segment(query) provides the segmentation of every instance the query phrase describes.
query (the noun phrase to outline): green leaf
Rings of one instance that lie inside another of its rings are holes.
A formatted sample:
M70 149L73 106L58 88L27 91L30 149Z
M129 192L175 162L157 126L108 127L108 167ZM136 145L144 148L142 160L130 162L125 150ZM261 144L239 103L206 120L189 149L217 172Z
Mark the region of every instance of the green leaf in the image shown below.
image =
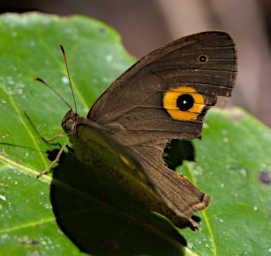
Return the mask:
M64 61L58 46L61 41L66 51L80 115L85 116L93 102L108 86L115 79L135 61L128 56L121 45L119 35L109 27L97 21L82 17L62 18L32 13L25 15L4 15L0 17L0 131L0 169L1 173L0 188L0 255L84 255L60 230L55 220L49 195L52 178L47 175L38 180L34 177L49 164L47 152L59 148L59 144L51 146L41 141L41 136L52 137L61 131L61 120L68 109L66 105L46 87L33 81L33 77L41 77L57 90L71 105L73 101L67 81ZM241 110L222 111L214 110L207 115L208 128L203 129L202 140L193 141L197 162L185 162L180 170L205 192L212 196L211 206L201 214L201 232L196 233L187 229L179 232L186 238L191 249L201 255L269 255L271 250L270 203L270 168L271 134L269 129ZM151 234L153 239L146 240L145 247L161 242L170 244L172 251L166 255L196 255L188 249L184 252L174 228L161 217L153 215L146 220L142 219L142 223L149 221L154 232L137 225L130 226L147 239ZM95 227L105 234L111 234L112 227L121 226L128 219L124 218L107 225L99 225L99 214L94 218L89 217L89 223L98 223ZM54 175L61 175L68 179L77 174L58 167ZM57 139L60 144L67 141L67 137ZM53 182L51 197L56 196L55 189ZM94 243L96 234L93 231L90 242ZM77 235L73 225L71 235ZM63 204L68 201L70 194L64 194L68 198ZM93 209L99 209L99 203ZM102 206L100 212L106 212ZM91 179L87 185L92 186ZM108 245L105 240L104 247ZM70 157L67 161L73 161Z

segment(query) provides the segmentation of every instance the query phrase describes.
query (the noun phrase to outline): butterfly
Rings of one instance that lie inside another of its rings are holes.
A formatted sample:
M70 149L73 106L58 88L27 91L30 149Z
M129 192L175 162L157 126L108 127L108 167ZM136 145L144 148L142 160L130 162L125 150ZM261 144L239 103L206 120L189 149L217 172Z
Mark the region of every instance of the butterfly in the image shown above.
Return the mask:
M94 166L97 171L109 177L126 191L136 201L141 203L145 208L159 213L167 217L179 228L189 227L193 230L198 230L197 223L191 218L193 214L206 208L210 202L210 197L195 187L188 178L175 172L167 167L162 156L166 145L173 139L188 139L201 138L201 133L204 117L210 107L216 104L218 96L230 96L233 88L237 70L235 44L227 33L215 31L209 31L191 35L172 42L150 53L138 61L118 78L109 87L98 99L91 108L86 118L82 117L71 109L67 112L62 121L62 128L68 136L77 159L84 164ZM65 51L61 45L62 51L67 65ZM36 78L41 82L45 83L42 79Z

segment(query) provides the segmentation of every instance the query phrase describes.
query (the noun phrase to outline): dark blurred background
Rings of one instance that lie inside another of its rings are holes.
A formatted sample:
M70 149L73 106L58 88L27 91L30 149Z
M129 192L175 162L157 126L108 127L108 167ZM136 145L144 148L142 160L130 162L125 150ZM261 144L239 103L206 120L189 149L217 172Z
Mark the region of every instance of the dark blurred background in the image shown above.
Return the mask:
M47 13L63 15L82 14L96 18L108 24L118 30L122 37L124 45L131 54L138 58L143 56L153 49L159 47L168 42L189 34L209 30L222 30L230 33L237 44L239 61L239 71L236 88L233 93L232 104L241 106L271 127L271 51L270 46L271 24L271 0L265 0L197 0L114 0L58 0L53 1L45 0L11 0L7 1L1 0L0 5L0 12L15 12L38 11Z

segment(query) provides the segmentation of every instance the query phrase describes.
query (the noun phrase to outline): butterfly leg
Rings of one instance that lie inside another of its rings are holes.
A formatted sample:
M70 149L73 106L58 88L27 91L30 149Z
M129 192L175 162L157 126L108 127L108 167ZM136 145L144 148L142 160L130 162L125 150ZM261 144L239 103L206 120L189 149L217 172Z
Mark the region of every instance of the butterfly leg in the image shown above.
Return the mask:
M51 138L46 138L45 136L41 136L41 135L38 130L36 126L31 119L29 115L25 112L24 113L24 114L29 123L36 133L44 142L49 143L53 141L57 138L63 135L64 135L64 130L63 130L58 134L55 136Z
M64 134L64 130L63 130L58 134L56 135L51 138L48 138L44 136L42 136L42 140L47 143L51 142L58 138L59 137L63 136Z
M47 168L37 175L36 177L39 178L44 175L51 169L53 165L59 161L62 154L67 145L66 143L64 144L63 145L59 151L55 159L49 164Z

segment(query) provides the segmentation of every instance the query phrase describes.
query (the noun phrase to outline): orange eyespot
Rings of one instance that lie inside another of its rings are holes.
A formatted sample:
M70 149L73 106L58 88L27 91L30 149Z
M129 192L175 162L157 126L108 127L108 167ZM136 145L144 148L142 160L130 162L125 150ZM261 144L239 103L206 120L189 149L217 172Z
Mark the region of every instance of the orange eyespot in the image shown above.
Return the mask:
M171 117L172 118L176 120L195 120L204 108L204 99L203 95L199 94L194 88L185 86L181 86L176 88L172 88L164 94L163 99L163 106L168 113Z

